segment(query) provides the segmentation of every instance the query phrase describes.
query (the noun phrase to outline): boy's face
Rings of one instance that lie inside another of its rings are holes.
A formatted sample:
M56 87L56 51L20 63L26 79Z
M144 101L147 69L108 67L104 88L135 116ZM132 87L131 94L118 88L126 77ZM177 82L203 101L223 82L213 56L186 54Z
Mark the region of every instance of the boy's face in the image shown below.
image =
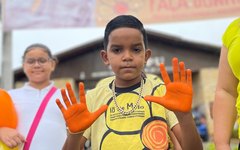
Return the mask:
M151 54L151 52L149 49L145 50L144 39L143 41L143 36L139 30L132 28L124 27L113 30L110 34L109 37L109 41L107 47L107 51L102 51L101 54L105 64L110 65L112 69L116 76L116 84L119 84L123 86L125 82L126 86L130 84L134 84L140 81L141 74L143 70L144 66Z

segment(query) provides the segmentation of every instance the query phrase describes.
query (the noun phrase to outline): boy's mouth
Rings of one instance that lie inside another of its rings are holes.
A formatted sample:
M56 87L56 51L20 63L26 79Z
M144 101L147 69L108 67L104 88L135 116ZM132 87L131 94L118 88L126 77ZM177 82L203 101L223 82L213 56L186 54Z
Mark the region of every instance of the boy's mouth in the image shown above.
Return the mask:
M125 66L120 68L125 69L132 69L136 67L131 66Z

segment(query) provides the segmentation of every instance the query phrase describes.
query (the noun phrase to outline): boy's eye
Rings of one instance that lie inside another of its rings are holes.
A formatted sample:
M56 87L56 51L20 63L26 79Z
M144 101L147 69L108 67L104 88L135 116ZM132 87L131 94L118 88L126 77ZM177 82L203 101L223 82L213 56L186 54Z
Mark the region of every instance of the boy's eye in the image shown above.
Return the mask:
M134 51L140 51L140 49L138 48L134 48Z
M140 47L135 47L134 46L133 51L138 52L139 52L143 49Z
M119 48L112 48L112 51L115 53L120 53L121 51L121 49Z

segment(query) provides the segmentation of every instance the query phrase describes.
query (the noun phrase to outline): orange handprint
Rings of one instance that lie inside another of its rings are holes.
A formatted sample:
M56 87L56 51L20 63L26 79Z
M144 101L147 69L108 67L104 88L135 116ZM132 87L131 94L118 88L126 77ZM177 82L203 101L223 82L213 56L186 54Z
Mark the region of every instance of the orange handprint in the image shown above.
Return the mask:
M66 110L64 107L61 103L59 99L56 100L56 102L61 111L63 115L70 132L72 133L76 133L82 131L83 131L92 125L95 120L104 112L107 110L107 105L104 105L96 111L92 113L88 111L86 104L86 100L85 96L84 85L81 81L79 84L79 93L80 103L78 103L75 96L71 86L68 82L66 85L67 90L69 97L69 99L64 88L61 91L62 97L66 106Z
M165 68L164 64L160 64L160 69L163 80L165 82L166 88L166 93L163 97L151 96L145 96L144 99L148 101L155 102L161 105L162 105L168 109L174 111L184 112L188 112L191 110L192 100L193 91L192 88L192 73L190 69L185 70L185 66L183 62L178 63L178 59L173 57L172 61L173 73L173 81L172 83L167 72ZM180 73L179 71L180 68Z

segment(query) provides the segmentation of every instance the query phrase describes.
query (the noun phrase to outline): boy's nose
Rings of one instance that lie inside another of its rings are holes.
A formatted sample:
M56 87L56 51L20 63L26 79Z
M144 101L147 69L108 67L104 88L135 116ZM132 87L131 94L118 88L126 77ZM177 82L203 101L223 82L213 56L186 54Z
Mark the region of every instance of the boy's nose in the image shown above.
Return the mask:
M130 51L126 50L124 53L123 59L126 60L132 59L132 53Z

